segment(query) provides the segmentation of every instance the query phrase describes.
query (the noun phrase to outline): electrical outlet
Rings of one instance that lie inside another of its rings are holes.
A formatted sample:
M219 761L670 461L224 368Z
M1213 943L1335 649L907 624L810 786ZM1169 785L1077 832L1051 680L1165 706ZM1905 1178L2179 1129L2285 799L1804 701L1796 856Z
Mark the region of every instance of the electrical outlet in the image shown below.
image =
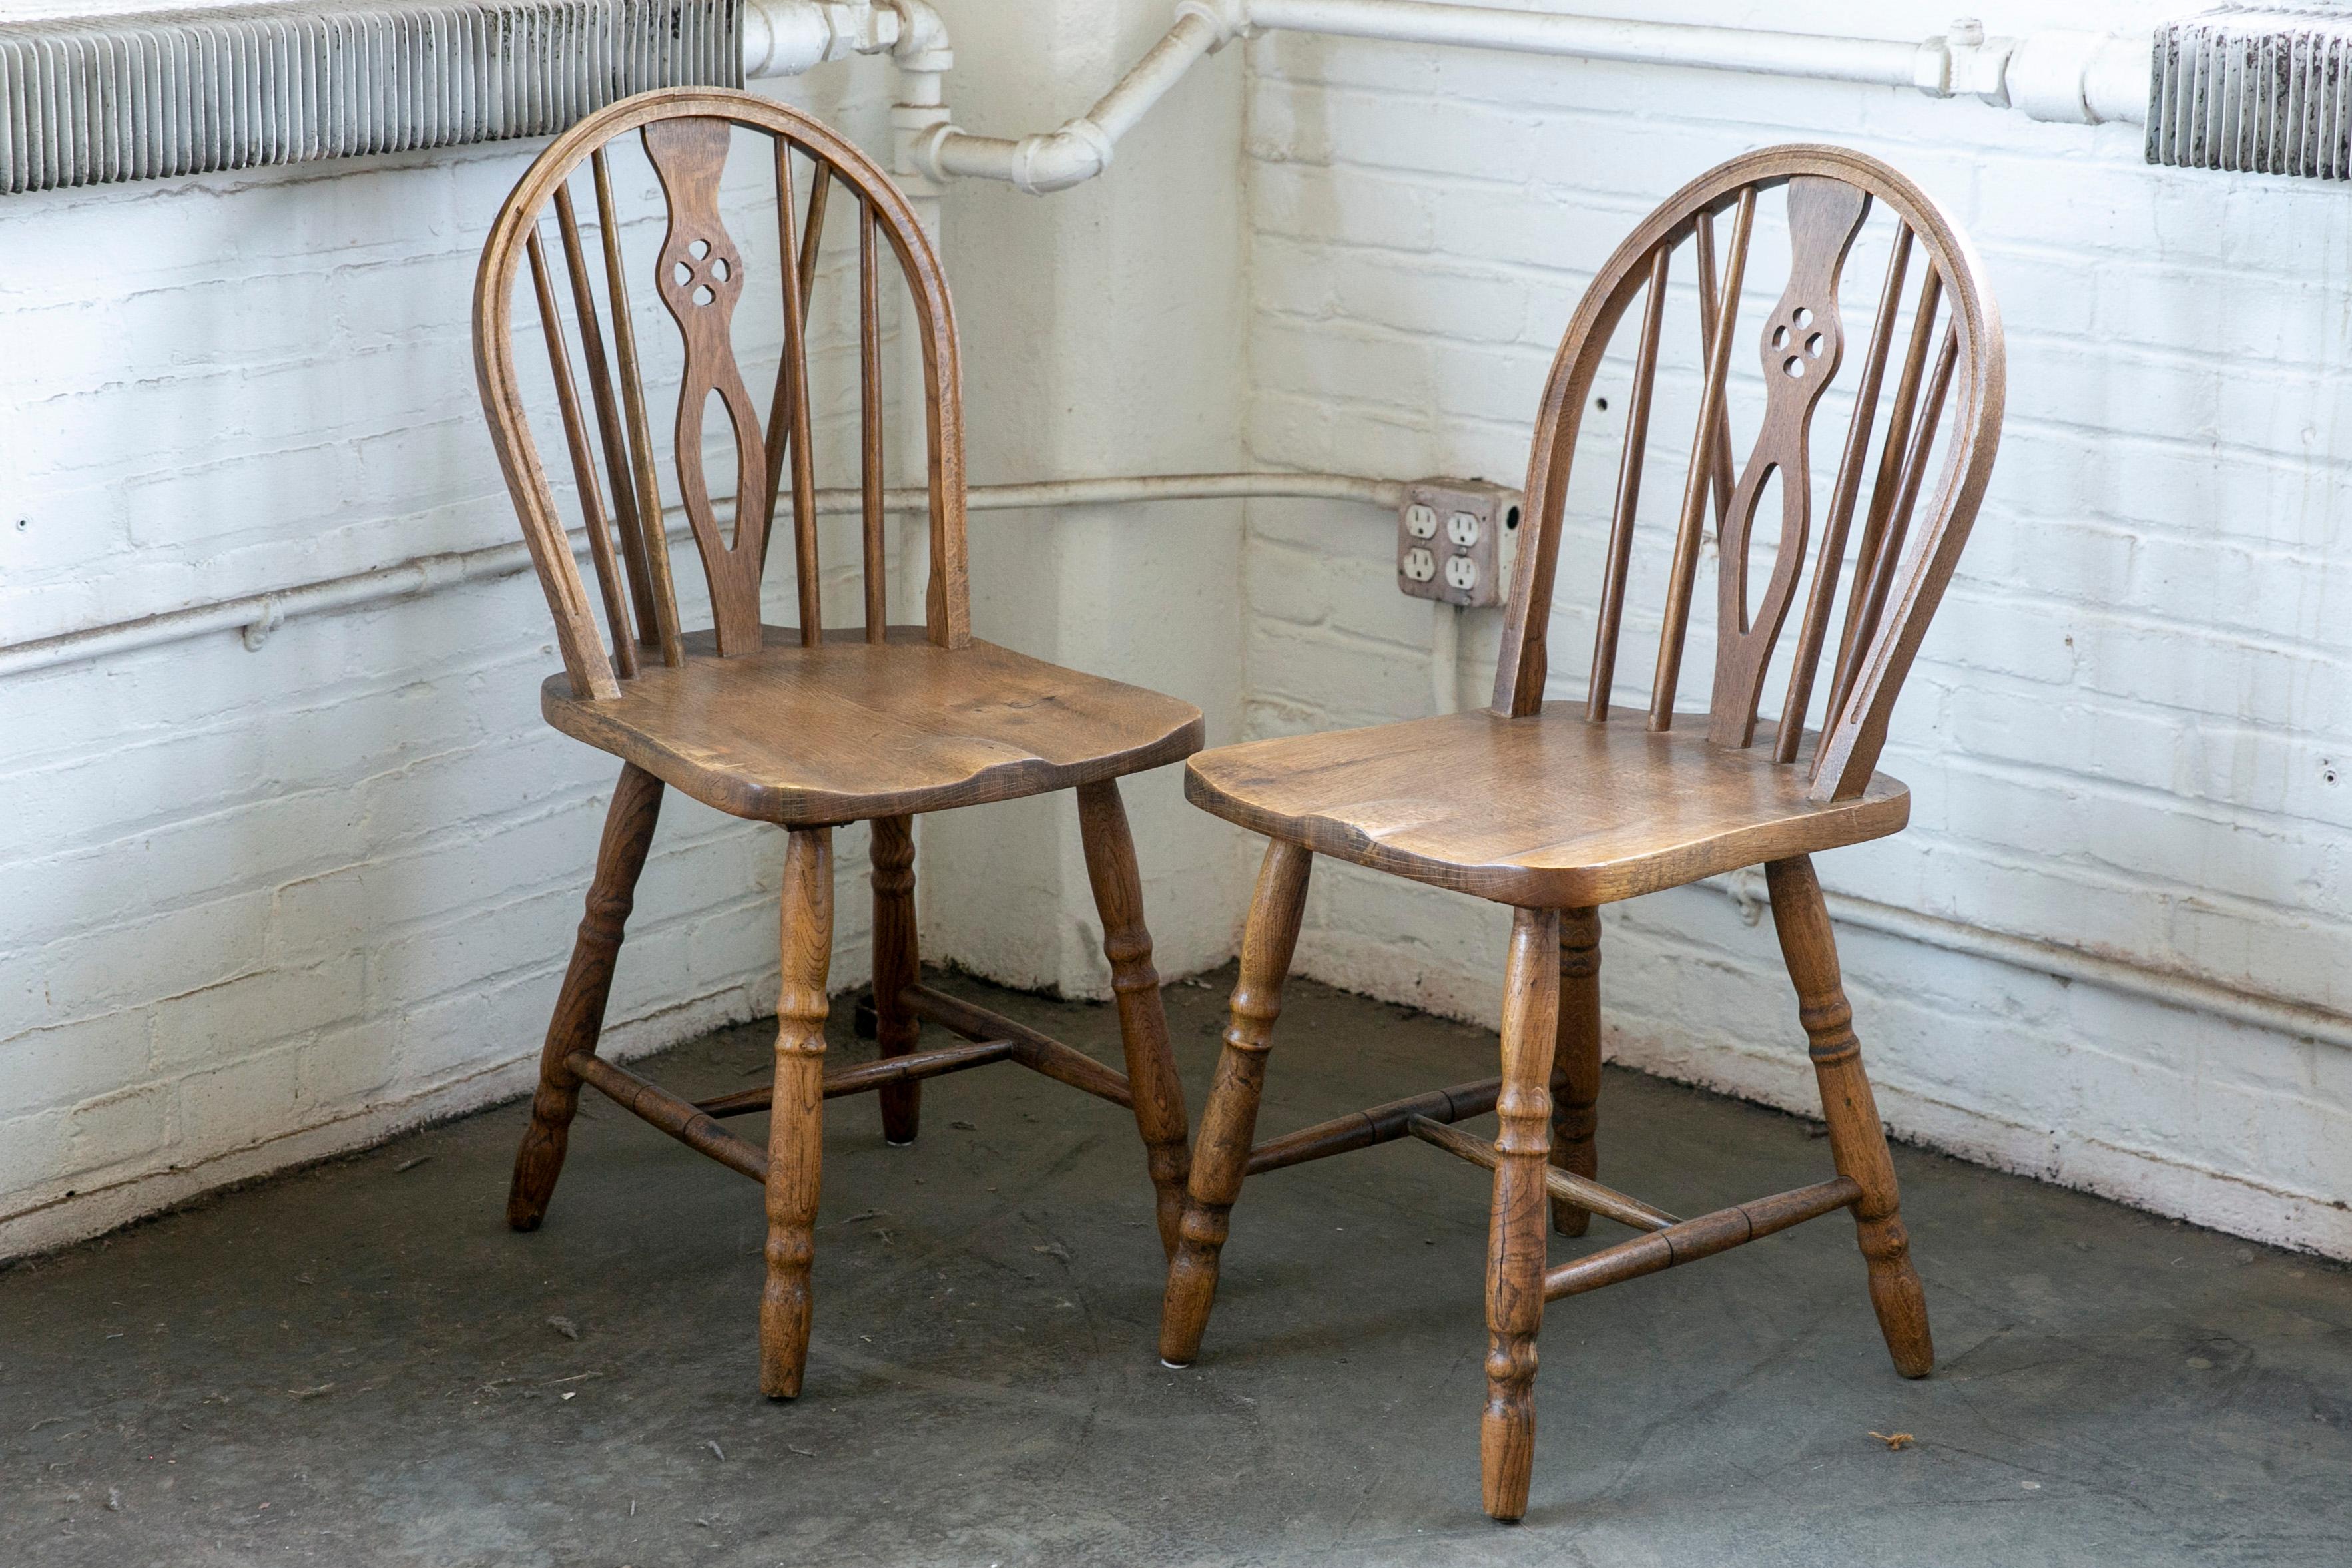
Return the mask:
M1400 514L1397 559L1399 589L1406 594L1466 607L1492 607L1506 601L1523 508L1519 491L1483 481L1434 478L1411 483Z

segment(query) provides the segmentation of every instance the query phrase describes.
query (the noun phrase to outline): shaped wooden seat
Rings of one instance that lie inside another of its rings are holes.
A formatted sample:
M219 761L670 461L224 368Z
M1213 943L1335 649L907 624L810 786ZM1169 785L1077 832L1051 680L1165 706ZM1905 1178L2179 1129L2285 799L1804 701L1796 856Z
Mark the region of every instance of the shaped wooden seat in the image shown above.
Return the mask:
M1804 774L1753 749L1724 750L1696 730L1655 730L1635 714L1591 724L1579 705L1554 703L1518 719L1482 710L1356 730L1276 738L1221 748L1196 758L1186 775L1188 800L1257 832L1338 858L1504 903L1534 907L1585 906L1617 901L1740 867L1880 837L1902 829L1908 818L1908 791L1899 781L1875 774L1859 796L1825 801L1810 799Z
M1070 789L1182 760L1201 746L1202 716L1192 705L1109 679L1073 672L979 640L958 651L933 646L920 627L892 627L884 644L836 629L816 646L803 646L790 629L770 627L761 650L734 660L719 659L709 632L688 634L682 665L647 668L614 700L586 702L572 695L568 676L551 676L541 688L542 712L555 728L625 759L704 803L738 816L789 825L836 823L932 811Z
M540 1226L561 1171L581 1087L589 1086L765 1190L766 1280L760 1308L760 1384L771 1396L797 1396L808 1350L824 1100L873 1092L889 1144L916 1139L922 1080L1000 1061L1022 1065L1132 1113L1165 1249L1172 1249L1187 1166L1184 1104L1173 1068L1118 777L1180 759L1200 745L1202 716L1191 705L973 640L966 578L963 430L955 320L937 257L905 197L862 152L806 114L745 92L680 88L636 96L588 117L541 152L499 212L484 250L474 304L477 369L490 433L552 614L565 671L545 684L542 710L556 728L624 758L573 953L542 1049L540 1080L508 1199L513 1228ZM724 811L787 827L781 924L782 973L772 1082L755 1090L690 1103L595 1054L624 928L668 785ZM918 813L1072 789L1118 1002L1127 1071L919 982L912 821ZM929 528L923 625L891 627L885 530L884 256L906 286L898 339L918 354ZM825 1072L835 826L871 822L875 1061ZM847 632L824 628L812 404L856 411L845 442L858 465L862 627ZM811 323L828 212L855 235L853 399L812 391ZM761 277L721 219L721 183L740 131L773 174L776 259ZM676 401L657 446L646 371L630 301L631 246L677 330ZM782 348L765 415L753 401L732 343L732 312L754 282L781 299ZM682 628L666 523L665 485L684 514L710 591L710 629ZM543 351L547 403L570 459L568 516L542 465L521 371ZM797 626L765 624L761 584L782 497L788 496ZM658 183L663 223L625 225L615 192ZM731 504L706 470L710 438L732 440ZM655 179L616 174L607 152L634 135ZM764 1145L727 1131L727 1118L766 1113ZM519 327L514 297L527 263L534 310ZM570 523L594 567L595 599L583 583ZM583 171L595 223L583 225L573 186ZM925 1021L957 1040L918 1050Z
M1489 711L1332 734L1265 740L1206 752L1187 765L1187 795L1197 804L1268 836L1219 1066L1203 1113L1160 1325L1163 1360L1189 1365L1201 1349L1234 1207L1245 1177L1411 1135L1493 1171L1486 1292L1488 1392L1480 1428L1484 1504L1500 1521L1527 1511L1533 1458L1536 1339L1546 1302L1705 1258L1840 1208L1853 1214L1874 1312L1898 1373L1921 1377L1933 1366L1926 1309L1811 853L1896 831L1908 816L1905 787L1874 772L1895 698L1972 526L1998 444L2004 385L2000 326L1965 239L1918 188L1879 162L1832 147L1785 147L1748 154L1700 176L1647 218L1601 267L1566 330L1538 411L1525 495L1532 538L1522 539ZM1601 1040L1599 905L1761 862L1823 1103L1834 1176L1683 1220L1598 1183L1596 1143ZM1257 1142L1255 1113L1314 856L1318 852L1513 905L1496 1077L1423 1092ZM1699 366L1696 416L1685 437L1654 676L1641 711L1612 710L1675 256L1693 252ZM1581 420L1622 396L1623 443L1606 511L1592 663L1581 702L1545 701L1553 588ZM1846 354L1840 279L1874 207L1885 213L1885 270L1822 508L1816 512L1810 434ZM1709 515L1719 538L1712 695L1706 716L1678 715L1675 698ZM1769 310L1739 315L1760 195L1785 192L1790 271ZM1748 457L1734 467L1728 369L1743 326L1759 354L1763 410ZM1554 1230L1580 1237L1596 1213L1643 1234L1547 1269L1545 1208ZM1798 631L1777 721L1758 716L1780 635L1793 612ZM1596 394L1610 346L1639 300L1629 380ZM1769 574L1748 570L1759 512L1777 491L1780 527ZM1819 735L1805 727L1834 629ZM1491 1111L1500 1128L1490 1142L1454 1125ZM1718 259L1715 223L1727 213L1732 235Z

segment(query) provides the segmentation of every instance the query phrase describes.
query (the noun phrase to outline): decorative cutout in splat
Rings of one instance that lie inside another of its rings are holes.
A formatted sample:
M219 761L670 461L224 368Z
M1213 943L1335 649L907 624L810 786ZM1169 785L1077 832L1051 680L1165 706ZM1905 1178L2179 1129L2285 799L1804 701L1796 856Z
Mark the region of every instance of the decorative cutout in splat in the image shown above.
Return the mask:
M1813 411L1837 371L1843 348L1838 291L1843 267L1869 209L1869 194L1840 180L1798 175L1786 185L1791 254L1788 286L1765 325L1759 347L1768 391L1762 426L1725 514L1720 549L1716 678L1711 705L1710 737L1719 745L1741 748L1752 743L1761 685L1803 562L1811 517L1810 430ZM1768 487L1778 476L1782 528L1772 575L1751 619L1749 611L1748 568L1755 517Z
M718 197L731 132L724 120L677 118L646 123L641 136L667 202L668 228L656 271L658 292L681 332L686 354L677 413L675 458L682 501L709 579L717 643L722 657L756 651L761 644L760 592L770 478L761 423L732 350L731 318L744 287L742 258L718 214ZM733 538L723 538L713 512L703 466L702 445L707 406L714 393L725 407L734 437L738 467Z

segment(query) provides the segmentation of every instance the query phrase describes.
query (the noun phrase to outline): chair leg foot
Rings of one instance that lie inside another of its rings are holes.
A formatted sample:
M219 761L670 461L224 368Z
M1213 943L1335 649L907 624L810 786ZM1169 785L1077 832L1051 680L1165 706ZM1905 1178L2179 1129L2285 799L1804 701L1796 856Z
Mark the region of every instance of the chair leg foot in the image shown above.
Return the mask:
M1172 1057L1159 978L1152 962L1152 944L1143 915L1142 892L1131 833L1115 779L1079 787L1077 794L1083 847L1104 936L1104 949L1110 965L1134 1112L1155 1196L1157 1227L1165 1255L1172 1257L1177 1248L1190 1165L1183 1096Z
M1858 1243L1865 1260L1870 1297L1895 1368L1904 1377L1924 1377L1933 1370L1934 1354L1923 1283L1911 1260L1894 1167L1852 1022L1826 908L1809 858L1801 856L1767 865L1768 880L1776 927L1798 995L1837 1171L1860 1186L1863 1195L1853 1207Z
M574 949L546 1035L530 1120L517 1155L507 1207L507 1222L515 1231L534 1231L542 1221L565 1159L570 1125L576 1113L581 1082L564 1062L574 1052L593 1052L600 1036L619 948L657 819L664 787L659 779L633 765L625 765L612 800Z
M1278 841L1270 844L1259 874L1245 933L1224 1042L1196 1141L1185 1203L1166 1284L1159 1355L1171 1367L1187 1367L1196 1359L1215 1294L1222 1246L1229 1231L1230 1213L1244 1178L1271 1038L1298 931L1312 855L1300 846Z
M1550 1165L1590 1180L1598 1176L1596 1136L1601 1061L1600 954L1601 925L1597 909L1587 907L1562 911L1560 936L1560 986L1556 1052L1550 1077L1552 1127ZM1550 1199L1552 1228L1562 1237L1581 1237L1588 1232L1591 1212L1570 1201L1555 1197Z
M1481 1427L1482 1495L1486 1513L1499 1521L1517 1522L1526 1512L1530 1487L1535 1436L1534 1380L1538 1365L1537 1336L1542 1318L1546 1224L1545 1164L1550 1149L1549 1071L1556 1040L1559 967L1559 917L1557 911L1517 910L1507 975L1501 1040L1502 1068L1486 1284L1487 1394Z
M871 824L872 889L874 901L873 991L874 1034L879 1057L889 1059L915 1050L921 1023L904 1005L904 991L919 978L911 816L877 818ZM904 1147L916 1142L919 1127L921 1083L908 1082L884 1086L877 1094L885 1141L893 1147Z
M793 1398L801 1392L811 1329L814 1235L821 1186L823 1079L833 913L833 874L830 829L793 830L787 852L782 915L782 984L780 998L765 1200L768 1233L765 1249L766 1276L761 1308L761 1386L770 1397Z

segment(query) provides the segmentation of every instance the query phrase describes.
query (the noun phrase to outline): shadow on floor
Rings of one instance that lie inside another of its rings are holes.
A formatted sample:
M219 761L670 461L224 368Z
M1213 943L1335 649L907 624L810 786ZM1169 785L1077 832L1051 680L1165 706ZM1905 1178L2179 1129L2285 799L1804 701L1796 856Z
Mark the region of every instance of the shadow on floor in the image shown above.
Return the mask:
M0 1273L0 1563L53 1567L209 1564L1609 1564L2333 1563L2352 1563L2352 1273L1914 1150L1896 1155L1940 1353L1935 1378L1895 1377L1870 1316L1850 1226L1836 1216L1714 1260L1555 1305L1543 1334L1534 1500L1524 1527L1495 1527L1477 1510L1485 1175L1412 1142L1262 1176L1238 1206L1219 1308L1199 1367L1171 1373L1152 1354L1162 1274L1139 1148L1123 1113L1006 1065L929 1085L919 1145L887 1149L865 1099L830 1107L814 1339L805 1395L789 1406L757 1397L755 1343L762 1228L757 1192L590 1093L546 1228L518 1237L500 1219L520 1105L478 1114ZM1602 1094L1603 1179L1686 1215L1826 1176L1827 1145L1801 1120L1612 1070ZM1265 1133L1495 1069L1490 1036L1302 981L1291 986L1265 1100ZM743 1088L766 1070L770 1031L751 1025L679 1047L645 1071L696 1096ZM1196 1113L1231 973L1169 988L1171 1019ZM1112 1011L943 982L1116 1061ZM1553 1258L1623 1238L1605 1222ZM838 1007L837 1056L866 1056Z

